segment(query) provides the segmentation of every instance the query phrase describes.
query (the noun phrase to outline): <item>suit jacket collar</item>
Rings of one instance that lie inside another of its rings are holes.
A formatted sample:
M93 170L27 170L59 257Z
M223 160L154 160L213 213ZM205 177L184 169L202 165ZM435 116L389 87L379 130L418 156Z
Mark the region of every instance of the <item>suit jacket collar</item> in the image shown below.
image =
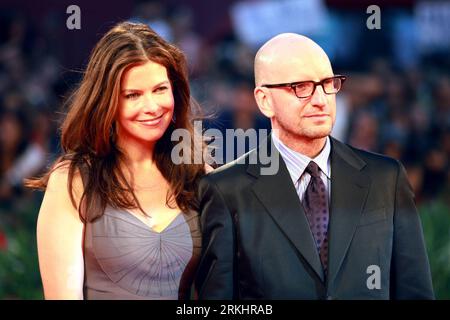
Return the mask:
M274 144L283 159L290 174L292 180L294 184L298 181L303 174L310 161L314 161L329 180L331 178L329 165L330 166L329 160L331 149L331 144L330 139L328 136L324 147L319 154L315 158L311 158L307 156L293 150L287 146L273 133L271 136Z
M312 269L323 282L325 279L320 260L313 237L310 230L310 227L287 168L282 158L273 144L271 136L264 142L254 152L260 153L260 148L265 147L270 148L271 151L276 153L275 156L279 162L279 166L277 174L271 175L261 175L261 168L264 166L259 163L248 165L247 172L257 178L252 188L253 192L282 231L300 253L304 260Z
M349 147L331 137L331 197L329 235L328 284L333 281L341 265L354 233L368 193L369 179L362 171L366 164ZM279 168L276 175L261 175L261 168L265 166L259 162L248 165L247 173L257 178L253 186L253 192L279 227L320 279L324 282L325 278L318 253L315 244L305 213L282 157L277 153ZM259 147L252 152L260 153L262 148L269 148L273 154L276 150L270 135L266 141L262 142Z
M335 139L332 138L332 142L331 165L332 169L331 178L331 204L330 208L329 237L328 279L328 285L332 284L340 268L352 240L366 201L370 186L370 178L367 173L363 170L366 164L351 148Z

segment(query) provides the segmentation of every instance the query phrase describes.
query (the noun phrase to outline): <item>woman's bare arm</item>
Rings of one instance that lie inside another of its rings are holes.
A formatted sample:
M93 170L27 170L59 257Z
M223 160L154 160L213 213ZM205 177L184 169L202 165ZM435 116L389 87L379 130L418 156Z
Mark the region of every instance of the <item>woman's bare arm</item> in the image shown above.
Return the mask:
M37 240L40 271L46 299L83 299L84 263L83 255L84 225L79 216L78 211L72 204L67 187L68 175L68 167L64 166L57 169L51 174L40 210L37 225ZM77 206L82 193L82 183L79 175L75 175L73 183L74 194Z

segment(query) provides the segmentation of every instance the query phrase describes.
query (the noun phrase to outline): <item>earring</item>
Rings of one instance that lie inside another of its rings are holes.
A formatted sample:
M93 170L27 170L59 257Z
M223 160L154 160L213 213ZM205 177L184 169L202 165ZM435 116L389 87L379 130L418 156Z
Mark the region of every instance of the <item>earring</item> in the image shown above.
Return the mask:
M172 120L170 120L174 123L176 123L176 117L175 112L172 117Z

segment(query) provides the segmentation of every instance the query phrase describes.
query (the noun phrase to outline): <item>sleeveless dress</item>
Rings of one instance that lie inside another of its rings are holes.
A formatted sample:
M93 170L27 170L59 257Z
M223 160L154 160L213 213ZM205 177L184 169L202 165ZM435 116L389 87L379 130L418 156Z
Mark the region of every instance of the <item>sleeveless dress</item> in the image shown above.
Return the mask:
M153 230L130 212L123 209L115 209L108 206L102 216L94 221L86 223L84 249L85 272L84 291L84 299L119 299L123 300L132 299L186 299L190 297L193 280L201 251L201 235L198 212L186 213L180 212L172 222L163 230L159 233Z

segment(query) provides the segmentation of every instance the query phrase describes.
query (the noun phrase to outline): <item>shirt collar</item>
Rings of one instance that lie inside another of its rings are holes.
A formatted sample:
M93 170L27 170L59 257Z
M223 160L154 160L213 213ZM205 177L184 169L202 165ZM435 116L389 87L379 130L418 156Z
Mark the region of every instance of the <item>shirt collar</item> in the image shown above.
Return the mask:
M310 161L314 161L319 167L321 171L325 174L328 179L330 179L329 157L331 149L331 145L329 137L326 138L326 142L324 147L318 155L313 159L312 159L307 156L293 150L285 145L276 135L272 130L272 139L275 146L277 148L286 164L288 170L290 174L292 180L294 184L299 180L306 168Z

